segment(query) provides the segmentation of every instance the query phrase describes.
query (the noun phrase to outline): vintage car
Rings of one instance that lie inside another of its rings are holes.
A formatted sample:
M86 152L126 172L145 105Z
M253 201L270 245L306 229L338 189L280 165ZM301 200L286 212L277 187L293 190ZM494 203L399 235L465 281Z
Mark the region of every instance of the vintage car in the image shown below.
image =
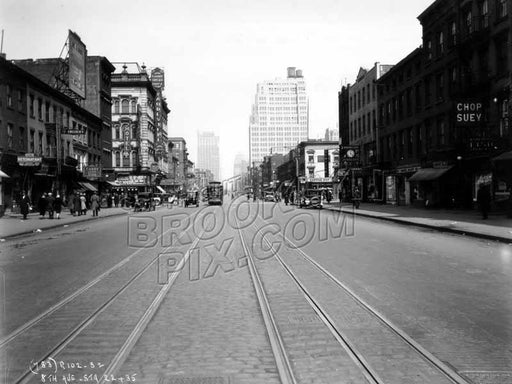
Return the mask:
M187 193L184 203L185 207L187 207L191 205L196 205L194 206L199 207L199 192L197 191L191 191Z
M274 194L270 192L266 192L268 193L265 193L264 197L264 201L267 202L275 202L276 200Z
M321 190L315 189L309 189L304 192L304 194L300 197L299 202L299 207L301 208L305 207L310 208L323 208Z

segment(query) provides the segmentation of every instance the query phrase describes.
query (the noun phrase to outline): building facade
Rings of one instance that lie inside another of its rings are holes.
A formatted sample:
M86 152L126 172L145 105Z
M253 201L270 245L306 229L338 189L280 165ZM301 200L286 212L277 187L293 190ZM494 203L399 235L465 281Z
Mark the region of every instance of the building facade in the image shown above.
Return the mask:
M197 160L197 167L200 169L208 169L212 172L214 179L220 181L221 176L220 173L220 160L219 137L212 132L198 132L197 141L198 145Z
M351 168L351 188L357 186L362 193L363 199L369 199L376 200L380 198L378 191L375 185L379 178L379 170L377 165L379 148L377 121L377 115L378 95L376 81L383 75L392 68L392 65L384 65L377 62L370 70L360 68L355 83L348 87L348 136L348 145L359 147L359 167Z
M437 0L418 17L423 29L422 48L414 51L378 81L379 97L379 139L381 147L381 164L386 173L383 188L386 202L397 204L416 204L420 206L474 207L479 184L487 184L490 188L496 208L508 200L512 183L510 172L504 167L499 167L495 160L511 149L510 117L511 113L511 13L512 2L508 0L487 1L459 0L442 1Z
M126 192L131 193L136 192L153 191L154 183L159 168L156 153L157 137L156 112L156 99L157 93L144 66L140 66L136 63L123 63L112 76L112 167L113 171L109 178L113 189L122 193Z
M276 79L272 81L266 81L258 84L249 125L249 160L250 164L263 162L264 156L274 153L286 153L300 142L308 139L309 129L309 103L306 88L306 84L301 70L297 70L293 67L289 67L287 79Z
M14 63L0 57L0 148L1 153L0 168L10 177L2 179L2 207L13 207L15 201L19 200L23 191L27 192L33 202L36 202L43 193L48 192L59 193L65 197L76 189L95 191L98 187L97 183L87 181L83 175L88 165L101 163L102 149L101 135L104 124L100 118L80 106L73 100Z

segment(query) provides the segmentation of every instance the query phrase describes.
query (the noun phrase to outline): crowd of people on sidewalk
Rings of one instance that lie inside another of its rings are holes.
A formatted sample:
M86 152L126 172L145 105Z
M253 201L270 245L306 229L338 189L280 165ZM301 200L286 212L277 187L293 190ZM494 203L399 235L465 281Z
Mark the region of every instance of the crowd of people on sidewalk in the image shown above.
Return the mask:
M88 200L85 193L71 193L65 201L58 192L55 195L51 192L43 193L38 200L34 208L28 195L24 192L22 195L20 202L20 212L23 216L23 220L27 220L28 214L36 208L40 215L40 219L44 219L48 213L48 219L60 219L63 207L67 207L73 216L81 216L87 214L87 210L91 210L93 216L97 216L100 209L100 199L97 193L95 191Z

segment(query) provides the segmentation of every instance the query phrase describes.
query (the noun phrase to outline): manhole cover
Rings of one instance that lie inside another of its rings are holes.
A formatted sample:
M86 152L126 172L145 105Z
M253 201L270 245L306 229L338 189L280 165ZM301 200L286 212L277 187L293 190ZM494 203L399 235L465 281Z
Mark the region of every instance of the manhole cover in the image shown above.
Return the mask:
M461 374L470 379L472 383L477 384L510 384L512 381L512 371L460 371Z
M172 377L161 377L157 384L234 384L229 377L199 376L191 377L177 376Z

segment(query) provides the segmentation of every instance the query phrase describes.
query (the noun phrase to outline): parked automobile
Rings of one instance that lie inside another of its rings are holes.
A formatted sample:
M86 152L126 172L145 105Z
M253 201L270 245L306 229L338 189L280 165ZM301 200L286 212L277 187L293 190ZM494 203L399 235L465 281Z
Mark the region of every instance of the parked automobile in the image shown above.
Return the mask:
M185 207L187 207L191 205L196 205L194 206L199 207L199 192L195 191L190 191L192 192L188 192L184 202Z
M322 197L321 190L315 189L309 189L304 192L304 193L300 198L299 203L299 207L302 208L304 207L309 208L319 208L319 209L323 208Z
M275 197L273 193L265 193L264 197L264 201L267 202L274 202L276 201Z

